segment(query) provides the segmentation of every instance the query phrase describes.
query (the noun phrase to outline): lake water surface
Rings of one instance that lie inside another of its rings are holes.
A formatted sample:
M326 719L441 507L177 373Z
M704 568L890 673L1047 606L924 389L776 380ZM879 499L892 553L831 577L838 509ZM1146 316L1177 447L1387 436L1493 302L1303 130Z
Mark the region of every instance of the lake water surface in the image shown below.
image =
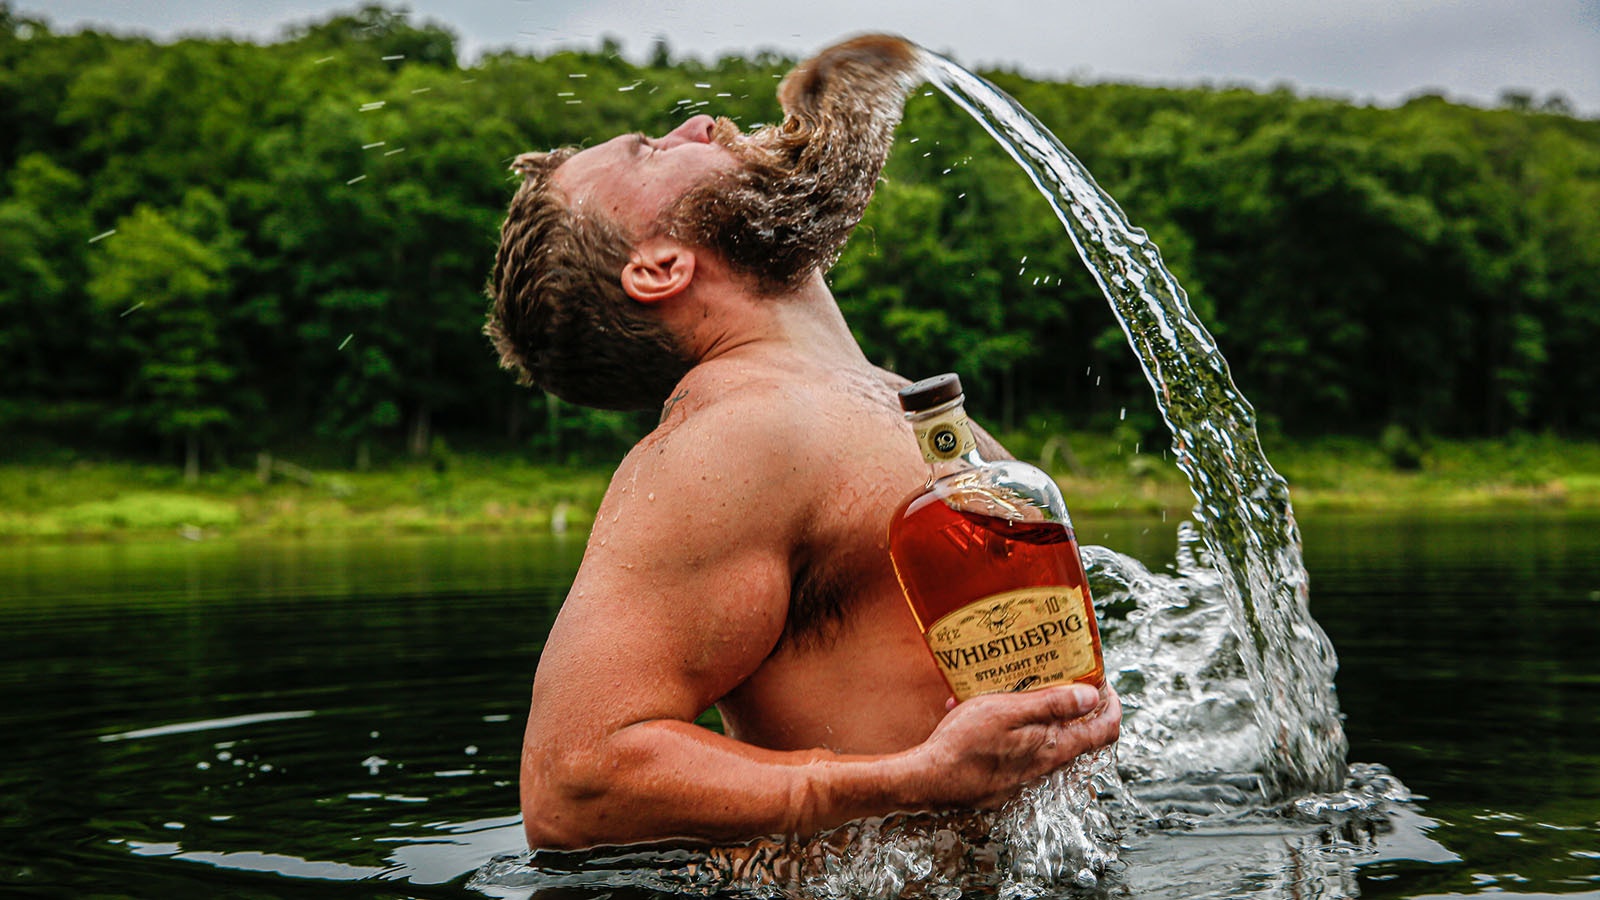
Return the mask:
M217 541L0 547L0 895L26 897L476 897L465 882L491 856L521 849L514 780L527 692L542 642L582 554L582 537L471 536L356 540ZM1422 798L1406 811L1409 827L1377 853L1358 854L1314 896L1600 895L1600 517L1523 513L1442 520L1316 516L1302 521L1314 612L1340 652L1338 687L1354 762L1382 764ZM1305 897L1305 884L1274 868L1301 865L1294 854L1262 855L1244 845L1283 841L1281 835L1208 834L1204 853L1134 842L1124 857L1130 870L1104 887L1110 896L1184 896L1174 884L1209 884L1215 896ZM1079 519L1081 540L1113 547L1159 569L1173 560L1175 522ZM1140 868L1189 868L1141 878Z

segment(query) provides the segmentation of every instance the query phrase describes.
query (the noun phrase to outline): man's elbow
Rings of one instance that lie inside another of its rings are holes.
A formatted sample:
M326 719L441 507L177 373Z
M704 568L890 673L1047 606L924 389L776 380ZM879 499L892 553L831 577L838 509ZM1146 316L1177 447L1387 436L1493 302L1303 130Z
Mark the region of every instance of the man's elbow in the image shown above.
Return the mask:
M570 850L584 848L588 844L579 832L572 827L572 818L560 812L553 812L550 806L524 792L522 803L524 831L528 847L532 850Z
M520 796L524 830L530 849L574 850L616 841L608 832L606 811L612 780L600 777L593 759L562 758L530 750L525 751L521 773Z

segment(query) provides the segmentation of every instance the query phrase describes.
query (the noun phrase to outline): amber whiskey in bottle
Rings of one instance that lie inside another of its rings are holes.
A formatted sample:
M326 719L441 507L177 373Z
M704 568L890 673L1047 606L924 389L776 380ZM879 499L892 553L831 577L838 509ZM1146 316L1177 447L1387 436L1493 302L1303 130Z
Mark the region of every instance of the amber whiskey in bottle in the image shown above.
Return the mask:
M1016 460L986 461L981 457L965 410L959 377L947 374L920 381L900 391L900 401L930 469L927 483L901 503L890 523L889 546L895 572L936 662L959 701L983 693L1028 690L1072 682L1104 683L1104 668L1093 604L1066 506L1054 481L1040 469Z

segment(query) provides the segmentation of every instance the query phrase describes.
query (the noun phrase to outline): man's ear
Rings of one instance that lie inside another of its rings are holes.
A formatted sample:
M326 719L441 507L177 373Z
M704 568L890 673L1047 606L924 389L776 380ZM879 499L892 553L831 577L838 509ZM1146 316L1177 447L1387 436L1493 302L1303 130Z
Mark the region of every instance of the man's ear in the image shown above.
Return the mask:
M642 303L654 303L672 298L686 290L694 278L696 262L693 250L681 243L666 237L654 237L637 242L621 274L622 287L629 296Z

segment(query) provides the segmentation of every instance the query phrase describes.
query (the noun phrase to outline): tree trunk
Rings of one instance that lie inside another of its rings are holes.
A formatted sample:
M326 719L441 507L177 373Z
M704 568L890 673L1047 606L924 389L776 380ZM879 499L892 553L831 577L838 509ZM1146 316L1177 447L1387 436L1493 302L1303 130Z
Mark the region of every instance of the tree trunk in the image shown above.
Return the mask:
M424 457L429 453L431 442L431 412L428 406L421 403L414 414L410 431L408 446L409 451L413 457Z
M193 485L198 482L200 469L200 435L194 431L188 431L185 438L186 454L184 473L185 484Z
M525 392L518 390L510 396L508 405L507 426L507 438L513 444L517 443L521 435L526 415L527 397Z
M1001 369L1002 401L1001 405L1002 411L1001 421L1004 432L1011 432L1015 430L1016 405L1015 400L1016 391L1013 365L1007 364Z
M559 456L560 440L559 408L560 402L554 394L546 393L546 421L551 459Z

